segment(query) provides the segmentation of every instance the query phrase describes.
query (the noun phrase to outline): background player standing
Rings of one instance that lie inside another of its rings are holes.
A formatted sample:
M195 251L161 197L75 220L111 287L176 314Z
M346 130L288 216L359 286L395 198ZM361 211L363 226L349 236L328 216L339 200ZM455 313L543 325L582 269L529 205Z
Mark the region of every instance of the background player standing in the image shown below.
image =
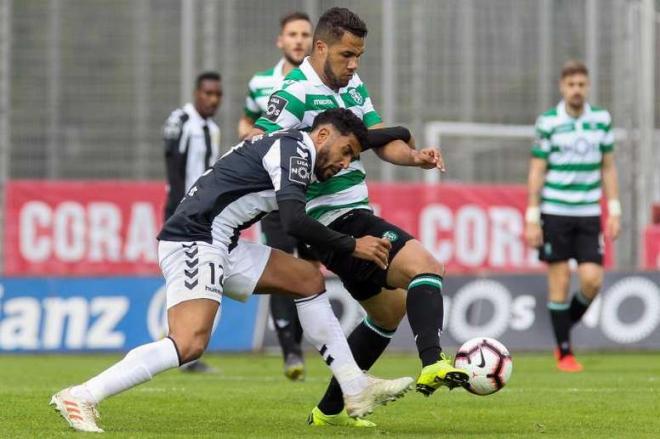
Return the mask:
M299 66L310 51L312 42L312 25L308 15L302 12L293 12L282 17L280 21L280 33L277 39L277 46L282 52L282 58L273 68L256 73L249 82L244 111L238 125L239 138L243 138L253 129L255 121L262 115L266 113L270 94L281 87L285 76L294 68ZM302 328L299 321L294 300L288 297L272 295L270 299L270 311L284 359L284 374L290 380L304 379L304 365L301 345L302 335ZM268 246L293 254L300 245L297 239L283 231L278 211L273 212L261 220L261 230Z
M587 67L579 61L568 61L561 70L560 89L562 99L557 106L540 115L536 123L537 139L533 146L528 179L529 200L526 215L525 238L530 246L539 248L540 259L548 263L548 307L557 344L556 352L557 368L567 372L580 372L583 366L574 358L570 341L570 330L580 320L599 291L603 281L603 243L600 218L601 212L600 204L603 192L607 200L608 216L605 231L611 239L616 239L620 230L621 205L618 196L617 176L613 153L614 143L611 116L605 109L590 105L586 100L589 92L589 80ZM569 259L577 260L580 288L567 303L570 283Z
M212 165L219 156L220 148L220 129L212 119L221 104L222 96L221 75L216 72L203 72L196 78L193 103L188 103L172 112L166 121L163 130L163 135L165 146L165 156L168 186L167 198L164 215L166 222L173 213L184 195L201 174ZM195 361L182 366L181 370L191 372L211 372L215 370L202 361Z

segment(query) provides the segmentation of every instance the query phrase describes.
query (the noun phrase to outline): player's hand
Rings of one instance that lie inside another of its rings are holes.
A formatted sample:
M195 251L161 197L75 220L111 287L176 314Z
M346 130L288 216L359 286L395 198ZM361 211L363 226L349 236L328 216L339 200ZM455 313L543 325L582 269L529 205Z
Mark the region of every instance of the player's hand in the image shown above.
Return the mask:
M415 166L420 167L424 169L433 169L438 168L441 172L445 172L445 168L444 159L439 149L432 147L428 147L418 151L414 151L414 162Z
M257 127L253 127L242 140L247 139L251 139L254 137L259 136L264 134L264 131L261 129Z
M542 230L540 224L531 222L527 222L525 225L525 239L528 245L533 248L539 248L543 243L543 237Z
M372 261L382 269L387 269L389 258L389 251L391 248L391 244L389 240L372 236L365 236L356 239L356 244L353 256L362 259Z
M620 232L621 227L620 220L620 216L608 216L606 227L606 233L607 237L613 240L616 240Z

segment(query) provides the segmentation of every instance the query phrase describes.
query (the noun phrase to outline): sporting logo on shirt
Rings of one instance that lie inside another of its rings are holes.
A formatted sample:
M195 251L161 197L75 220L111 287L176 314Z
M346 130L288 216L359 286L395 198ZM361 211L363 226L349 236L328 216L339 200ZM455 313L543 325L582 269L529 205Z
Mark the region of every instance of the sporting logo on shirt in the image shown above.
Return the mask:
M308 185L310 181L310 174L309 163L306 159L299 157L290 157L289 179L290 181L304 185Z
M272 95L269 100L266 112L266 118L273 122L277 120L281 113L288 103L289 102L285 99L276 95Z
M361 105L364 103L364 99L356 89L350 89L349 92L349 94L353 99L357 105Z

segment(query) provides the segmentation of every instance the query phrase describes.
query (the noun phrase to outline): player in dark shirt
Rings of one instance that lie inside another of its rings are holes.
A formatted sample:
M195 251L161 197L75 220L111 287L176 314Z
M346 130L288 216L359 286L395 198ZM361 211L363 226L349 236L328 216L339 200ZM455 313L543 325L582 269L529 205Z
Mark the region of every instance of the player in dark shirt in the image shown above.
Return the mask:
M240 240L240 232L268 212L279 209L285 230L305 242L374 262L382 268L386 267L390 245L388 239L366 236L357 239L329 229L305 214L305 191L313 179L325 180L348 166L366 144L366 127L347 109L334 109L318 115L309 134L294 130L281 132L241 143L224 156L193 185L159 235L159 263L166 280L169 334L166 338L133 349L119 362L82 384L62 390L53 396L51 402L73 428L83 431L102 431L96 424L97 412L96 407L101 400L149 380L156 374L199 358L207 346L214 320L224 295L243 301L254 292L296 296L296 306L305 335L318 350L340 384L348 415L359 417L368 414L377 406L400 396L411 387L413 379L408 377L391 380L382 380L366 375L355 362L345 337L326 296L323 276L313 264L264 245Z

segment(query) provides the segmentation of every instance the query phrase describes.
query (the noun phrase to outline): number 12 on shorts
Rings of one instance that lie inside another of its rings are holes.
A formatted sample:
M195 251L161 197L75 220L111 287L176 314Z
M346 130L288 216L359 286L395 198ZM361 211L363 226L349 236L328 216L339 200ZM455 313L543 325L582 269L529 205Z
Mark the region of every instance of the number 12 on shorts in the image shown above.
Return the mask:
M210 269L210 283L213 285L217 285L222 286L224 279L223 267L219 264L211 262L209 263Z

